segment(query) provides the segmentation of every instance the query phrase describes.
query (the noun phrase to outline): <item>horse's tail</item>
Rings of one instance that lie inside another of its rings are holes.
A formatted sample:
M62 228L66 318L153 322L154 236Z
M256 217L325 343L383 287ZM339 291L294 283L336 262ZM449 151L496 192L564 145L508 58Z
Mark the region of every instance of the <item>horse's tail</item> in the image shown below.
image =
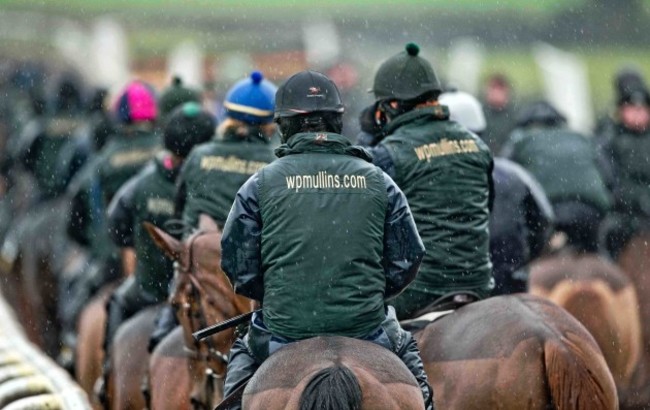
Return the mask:
M591 409L606 410L618 409L618 399L613 379L602 356L591 348L584 349L573 341L571 334L561 340L557 339L547 340L544 345L544 358L547 378L552 401L556 409L566 409L587 410Z
M321 370L315 374L306 386L301 396L299 407L300 410L360 410L362 403L362 394L361 387L355 375L350 368L343 365L336 365Z

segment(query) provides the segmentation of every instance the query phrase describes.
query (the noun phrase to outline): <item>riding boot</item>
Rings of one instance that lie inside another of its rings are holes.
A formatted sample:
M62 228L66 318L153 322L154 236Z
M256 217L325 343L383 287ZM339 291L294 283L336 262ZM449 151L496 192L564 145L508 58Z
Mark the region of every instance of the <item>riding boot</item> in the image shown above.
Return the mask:
M434 410L434 396L433 391L429 383L417 345L410 332L402 330L404 338L399 350L396 353L415 377L419 385L422 392L425 404L425 409L430 410Z
M169 304L165 304L160 311L156 319L154 331L152 333L149 340L148 349L149 353L152 353L156 346L179 324L173 307Z
M224 384L224 400L228 399L231 395L247 383L247 382L253 375L259 366L253 355L250 351L246 342L248 335L243 339L238 338L233 345L230 351L228 366ZM230 405L227 409L234 410L241 410L241 395L238 400Z
M434 399L433 391L429 383L419 351L416 342L413 338L411 333L403 329L398 322L395 310L391 305L386 308L386 317L380 326L380 331L375 332L364 339L383 346L394 352L404 363L414 376L418 383L422 392L426 410L434 410L433 397Z
M110 298L106 306L106 312L107 314L103 347L104 351L104 358L102 366L102 373L98 382L95 386L95 393L101 403L106 407L107 403L107 385L109 376L111 371L110 360L110 350L115 335L120 325L124 322L126 314L126 310L120 298L115 292Z

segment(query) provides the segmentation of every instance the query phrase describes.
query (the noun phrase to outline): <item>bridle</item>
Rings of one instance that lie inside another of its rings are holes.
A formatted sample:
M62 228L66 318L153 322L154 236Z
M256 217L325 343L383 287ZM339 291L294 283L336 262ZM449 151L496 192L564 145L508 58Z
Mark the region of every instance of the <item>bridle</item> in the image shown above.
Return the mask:
M189 296L189 302L185 302L182 307L186 310L191 331L195 332L210 325L201 304L201 293L208 295L198 278L194 263L194 243L201 236L209 233L209 231L199 230L188 238L187 251L187 265L181 258L175 268L179 278L183 277L187 278L191 288ZM192 344L188 346L188 340L185 336L184 349L190 360L206 363L205 396L207 400L212 397L216 387L216 383L224 379L228 362L228 354L219 350L212 339L208 338L201 342L192 339ZM210 405L201 402L196 398L192 398L193 408L211 409ZM224 371L217 371L210 364L215 362L224 366ZM185 293L185 288L180 291Z

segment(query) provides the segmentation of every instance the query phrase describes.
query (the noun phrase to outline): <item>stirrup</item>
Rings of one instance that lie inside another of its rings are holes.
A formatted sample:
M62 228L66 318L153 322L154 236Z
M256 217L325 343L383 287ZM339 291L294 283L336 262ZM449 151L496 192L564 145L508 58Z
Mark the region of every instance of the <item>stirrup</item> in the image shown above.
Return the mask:
M93 386L93 393L99 402L104 408L108 408L107 380L107 377L104 375L100 375L102 376L98 377Z

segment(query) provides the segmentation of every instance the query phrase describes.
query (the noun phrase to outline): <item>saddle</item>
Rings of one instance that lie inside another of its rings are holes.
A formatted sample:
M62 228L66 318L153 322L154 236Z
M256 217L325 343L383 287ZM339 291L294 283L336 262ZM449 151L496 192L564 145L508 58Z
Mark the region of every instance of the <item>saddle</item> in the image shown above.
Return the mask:
M448 293L440 297L425 307L415 312L412 319L400 321L401 326L412 333L423 329L431 323L453 312L463 306L480 300L481 299L477 293L470 291L458 291Z

